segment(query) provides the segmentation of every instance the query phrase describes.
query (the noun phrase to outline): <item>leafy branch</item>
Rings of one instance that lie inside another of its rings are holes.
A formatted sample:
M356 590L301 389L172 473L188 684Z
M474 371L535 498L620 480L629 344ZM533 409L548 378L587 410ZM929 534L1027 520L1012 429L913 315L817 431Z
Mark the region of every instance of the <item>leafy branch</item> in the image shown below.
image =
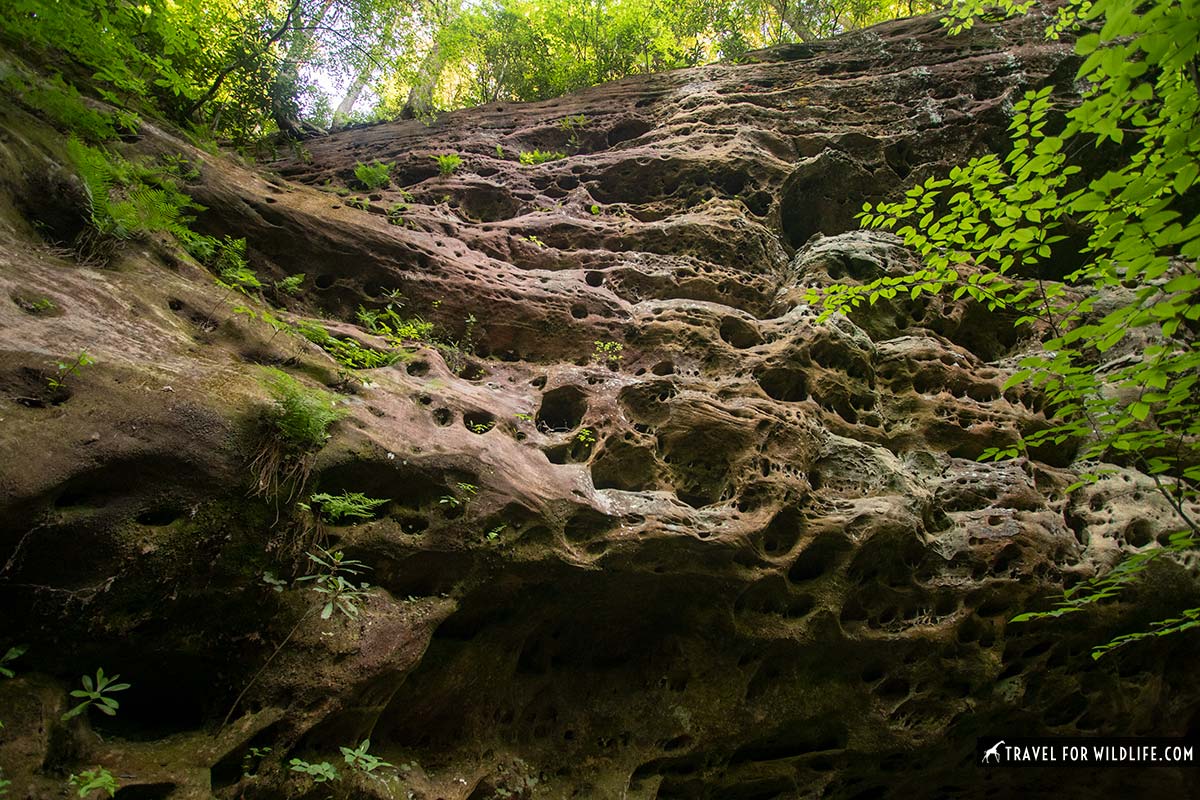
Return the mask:
M1006 156L984 155L907 190L903 199L863 205L862 225L894 232L922 257L922 268L907 276L889 276L861 285L838 285L807 293L825 317L898 298L944 293L1016 316L1016 324L1047 335L1039 351L1025 357L1003 389L1024 384L1043 395L1051 424L1012 445L988 448L984 458L1009 458L1039 448L1081 445L1077 460L1129 464L1149 475L1180 526L1164 547L1132 554L1110 571L1067 591L1053 610L1019 615L1017 621L1061 616L1114 597L1154 561L1200 545L1200 528L1188 509L1200 489L1200 279L1200 224L1192 202L1200 177L1200 99L1194 42L1200 39L1200 8L1160 0L1138 5L1125 0L1073 0L1059 8L1046 34L1054 39L1069 29L1079 34L1074 50L1083 60L1075 78L1085 88L1080 104L1064 109L1052 97L1053 86L1028 92L1014 106L1009 131L1012 148ZM1028 12L1032 2L955 0L943 20L953 33L967 28L989 7L1008 15ZM1096 658L1128 643L1190 629L1197 615L1189 608L1138 633L1127 634L1093 651ZM1102 174L1084 175L1080 162L1108 141L1122 146L1127 160ZM1067 228L1088 233L1082 263L1059 281L1050 280L1067 254ZM1070 489L1095 481L1105 470L1088 469Z

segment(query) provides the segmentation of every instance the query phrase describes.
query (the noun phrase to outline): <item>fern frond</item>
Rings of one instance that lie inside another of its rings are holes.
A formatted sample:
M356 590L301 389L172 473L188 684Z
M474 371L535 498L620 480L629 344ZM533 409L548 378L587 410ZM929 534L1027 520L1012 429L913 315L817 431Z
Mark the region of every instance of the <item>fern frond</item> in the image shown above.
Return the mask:
M109 216L110 194L115 178L114 171L107 156L101 151L85 144L73 136L67 141L67 153L81 180L89 206L88 213L96 227L101 227L101 221Z

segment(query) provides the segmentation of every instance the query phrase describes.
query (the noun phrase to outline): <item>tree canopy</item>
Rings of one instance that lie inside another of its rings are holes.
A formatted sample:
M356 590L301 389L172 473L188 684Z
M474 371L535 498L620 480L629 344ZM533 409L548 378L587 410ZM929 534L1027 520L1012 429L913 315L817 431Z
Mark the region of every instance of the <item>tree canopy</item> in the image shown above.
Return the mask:
M12 0L0 7L0 40L62 75L66 88L94 94L121 108L196 126L210 134L242 144L278 132L297 138L312 129L401 115L417 116L486 102L538 100L619 77L737 57L747 49L826 36L885 19L927 10L927 0L681 0L197 0L143 0L137 3L102 0Z

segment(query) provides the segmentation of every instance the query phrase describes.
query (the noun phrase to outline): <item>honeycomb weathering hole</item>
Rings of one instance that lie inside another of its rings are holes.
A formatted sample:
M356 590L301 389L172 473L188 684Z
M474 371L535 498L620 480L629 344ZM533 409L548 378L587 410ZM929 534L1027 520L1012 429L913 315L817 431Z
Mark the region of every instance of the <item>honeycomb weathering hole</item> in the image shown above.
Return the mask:
M737 317L727 316L722 320L719 331L720 337L735 348L744 349L756 346L763 343L763 338L756 328L748 322Z
M581 423L588 407L586 394L577 386L563 386L545 393L536 417L538 427L551 432L564 432L576 429Z
M808 391L807 380L804 373L799 368L785 367L771 367L757 374L756 378L765 393L773 399L786 402L796 402L808 399Z

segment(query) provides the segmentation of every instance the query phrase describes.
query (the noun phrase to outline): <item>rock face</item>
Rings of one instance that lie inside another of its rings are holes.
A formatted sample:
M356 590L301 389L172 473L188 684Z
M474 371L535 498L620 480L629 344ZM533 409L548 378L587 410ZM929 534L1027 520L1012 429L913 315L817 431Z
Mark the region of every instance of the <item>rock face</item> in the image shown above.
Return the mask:
M260 171L210 156L149 125L129 152L185 154L202 166L189 190L207 209L196 224L206 232L247 238L251 264L265 281L305 272L302 296L267 292L287 319L322 318L333 333L381 344L355 324L357 310L395 306L435 324L435 338L392 366L346 374L319 349L239 312L203 269L163 241L130 244L105 268L75 262L36 233L48 214L29 198L63 153L41 123L15 109L4 112L0 340L0 643L30 644L0 688L0 763L17 799L63 797L66 773L104 763L122 781L124 798L325 797L287 761L342 761L337 748L362 742L395 766L341 785L341 796L387 798L820 798L1076 796L1186 796L1196 778L1167 768L1095 771L1068 783L1040 770L982 769L975 739L1027 735L1180 735L1197 732L1194 636L1154 641L1093 663L1090 646L1162 616L1159 596L1196 592L1184 567L1164 562L1141 592L1059 624L1009 624L1011 617L1171 532L1170 514L1145 476L1125 469L1071 495L1073 449L989 465L975 457L1045 423L1037 393L1001 387L1014 360L1029 347L1004 319L968 302L921 298L822 322L804 302L805 289L916 268L892 236L853 231L858 208L977 153L1003 149L1008 103L1027 88L1071 89L1070 45L1042 40L1037 16L946 38L933 17L895 22L828 42L759 52L746 62L630 79L540 104L483 106L436 121L381 124L306 142ZM262 439L263 363L338 390L347 413L313 461L307 492L357 491L388 502L359 524L326 526L326 545L368 565L369 596L358 617L320 620L310 582L275 592L263 573L286 580L312 570L297 550L287 499L254 497L250 464ZM58 721L80 676L101 667L129 682L117 716ZM346 198L357 161L395 162L392 187ZM46 380L82 349L96 358L52 391ZM566 157L522 166L517 154L538 149ZM432 156L452 153L463 163L444 176Z

